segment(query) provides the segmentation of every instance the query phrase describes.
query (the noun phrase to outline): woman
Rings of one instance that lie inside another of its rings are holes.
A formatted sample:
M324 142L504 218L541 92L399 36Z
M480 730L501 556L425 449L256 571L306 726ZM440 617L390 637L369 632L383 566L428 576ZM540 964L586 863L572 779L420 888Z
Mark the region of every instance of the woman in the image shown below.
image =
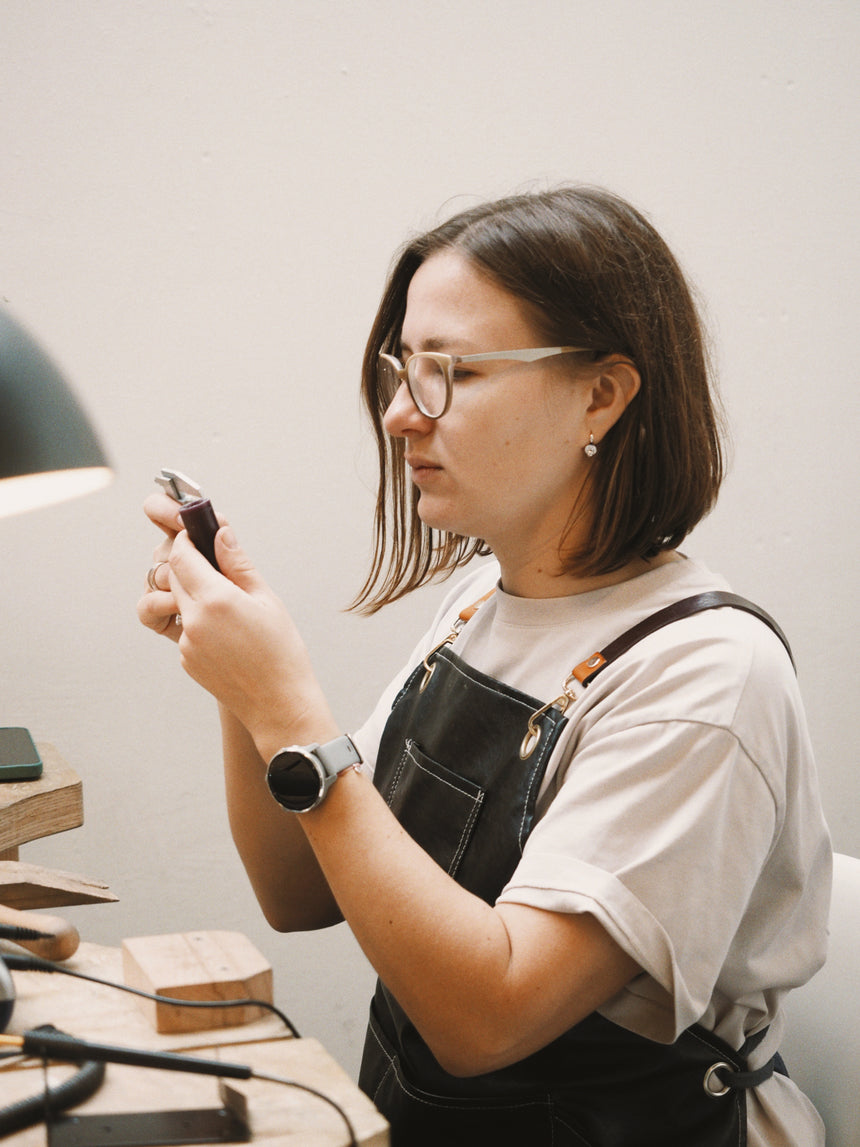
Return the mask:
M705 568L676 549L714 502L723 470L697 312L676 261L648 222L625 202L599 190L568 188L493 202L466 212L408 244L394 267L366 350L363 391L378 440L381 473L374 565L357 604L373 610L484 551L494 555L455 586L406 668L350 741L332 717L293 622L224 525L216 539L219 574L193 549L169 500L155 495L145 509L165 533L138 612L144 624L178 641L183 667L221 702L228 803L234 838L267 919L278 930L316 928L346 918L379 975L360 1082L390 1120L393 1144L452 1143L633 1145L824 1143L818 1115L785 1074L777 1054L782 994L810 977L823 961L831 856L795 676L779 634ZM618 655L609 643L660 610L691 599L688 615L631 637Z

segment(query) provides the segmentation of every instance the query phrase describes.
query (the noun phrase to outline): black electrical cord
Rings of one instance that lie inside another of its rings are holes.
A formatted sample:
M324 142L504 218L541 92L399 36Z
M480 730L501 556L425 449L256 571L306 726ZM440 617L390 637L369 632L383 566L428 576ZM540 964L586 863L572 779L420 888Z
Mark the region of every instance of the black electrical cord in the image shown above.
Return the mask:
M16 941L51 940L55 939L54 935L36 929L17 925L0 924L0 939Z
M252 1072L252 1078L275 1083L301 1090L323 1101L336 1110L345 1124L349 1137L348 1147L358 1147L358 1142L355 1130L349 1118L344 1109L326 1094L309 1086L287 1078L256 1072Z
M46 1115L55 1115L86 1100L97 1091L104 1079L106 1067L103 1061L83 1060L75 1075L57 1085L46 1084L45 1091L24 1098L0 1109L0 1138L6 1136L43 1121ZM50 1028L44 1029L55 1033L57 1029Z
M309 1086L290 1079L258 1072L244 1065L234 1065L171 1053L142 1052L137 1050L88 1043L66 1035L49 1025L24 1034L20 1053L80 1062L88 1051L91 1057L84 1066L100 1066L103 1079L105 1061L243 1079L253 1078L295 1088L314 1096L335 1109L343 1120L349 1135L349 1147L357 1147L356 1133L345 1110L326 1094ZM285 1014L268 1001L250 1000L220 1001L186 1001L158 995L76 971L37 957L15 953L3 953L3 960L9 969L16 971L57 972L139 996L156 1002L185 1007L209 1007L258 1006L269 1010L279 1017L295 1038L301 1038L296 1028ZM38 1122L44 1115L44 1096L40 1094L24 1103L34 1103L39 1110L31 1122ZM83 1101L88 1094L57 1107L57 1111ZM10 1109L0 1110L0 1136L8 1134L3 1128L2 1119ZM72 1078L77 1081L84 1071ZM97 1082L89 1095L99 1087Z
M300 1038L299 1033L290 1019L273 1004L265 1000L247 999L210 1001L194 1000L184 1000L151 993L122 984L92 976L38 957L14 953L3 953L3 961L11 971L28 971L48 973L60 973L125 992L159 1003L169 1004L174 1006L198 1008L222 1008L255 1006L270 1011L282 1021L293 1037Z
M222 1078L251 1079L277 1083L302 1090L320 1099L336 1110L344 1122L349 1134L349 1147L357 1147L356 1133L350 1120L343 1108L327 1095L309 1086L290 1079L259 1072L246 1065L228 1063L168 1052L157 1052L92 1043L49 1029L42 1028L26 1032L22 1037L10 1036L0 1037L2 1041L16 1044L24 1054L41 1058L77 1062L91 1061L108 1062L217 1076Z

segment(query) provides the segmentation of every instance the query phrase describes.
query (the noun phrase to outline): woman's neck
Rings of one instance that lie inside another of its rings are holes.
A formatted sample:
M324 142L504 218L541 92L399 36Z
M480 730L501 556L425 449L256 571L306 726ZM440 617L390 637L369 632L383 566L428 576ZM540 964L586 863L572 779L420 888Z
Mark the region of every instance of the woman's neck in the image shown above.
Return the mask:
M665 551L651 559L635 558L620 568L606 574L585 576L560 571L556 563L526 562L519 565L499 558L501 573L501 585L504 591L513 596L528 598L564 597L588 592L624 582L671 562L681 560L676 551Z

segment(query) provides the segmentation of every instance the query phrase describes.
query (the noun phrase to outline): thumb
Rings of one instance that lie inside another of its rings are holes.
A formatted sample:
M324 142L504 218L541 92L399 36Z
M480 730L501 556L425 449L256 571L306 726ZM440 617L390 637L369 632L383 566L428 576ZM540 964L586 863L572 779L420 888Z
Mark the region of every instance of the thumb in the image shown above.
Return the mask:
M223 575L246 592L252 592L265 584L249 557L239 545L231 526L226 526L219 529L215 539L215 554L218 566Z

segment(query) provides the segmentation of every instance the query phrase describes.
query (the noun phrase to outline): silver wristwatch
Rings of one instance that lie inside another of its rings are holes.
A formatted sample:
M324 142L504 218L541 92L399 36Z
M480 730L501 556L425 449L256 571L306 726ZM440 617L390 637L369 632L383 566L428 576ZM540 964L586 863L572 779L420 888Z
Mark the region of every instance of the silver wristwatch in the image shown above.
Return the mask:
M267 783L275 800L290 811L304 813L319 806L341 772L361 764L361 757L350 736L343 735L323 745L290 746L281 749L272 757L267 770Z

